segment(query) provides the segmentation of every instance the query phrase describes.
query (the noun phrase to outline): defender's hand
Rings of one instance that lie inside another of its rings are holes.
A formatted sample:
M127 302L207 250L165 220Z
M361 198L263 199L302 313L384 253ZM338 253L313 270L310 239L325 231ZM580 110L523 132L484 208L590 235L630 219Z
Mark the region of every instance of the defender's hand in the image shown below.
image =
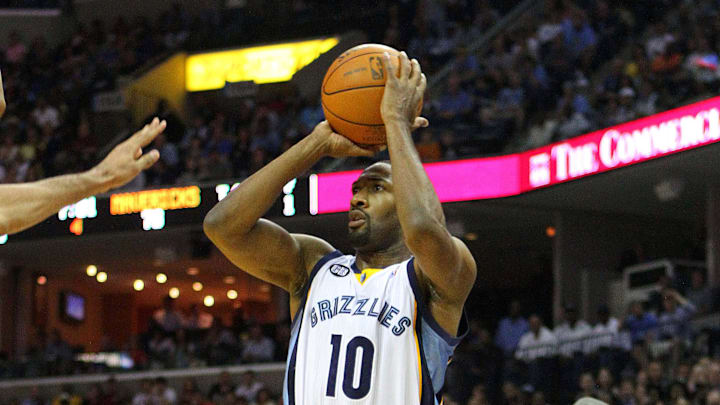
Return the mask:
M115 147L92 171L103 180L106 186L106 190L122 186L129 182L142 171L151 167L159 158L159 152L154 149L144 154L143 155L142 148L150 144L166 127L166 120L161 121L156 117L153 121L128 139Z
M407 124L413 129L428 126L428 120L417 116L417 108L423 97L427 85L426 76L422 73L419 63L416 59L409 60L405 52L400 52L398 68L394 68L390 60L390 55L386 52L381 60L387 77L381 107L381 114L386 126L392 121L400 121Z
M316 142L321 146L324 154L335 158L357 156L365 156L370 157L386 147L384 145L362 146L358 145L341 135L334 132L327 121L322 121L317 125L309 136L314 137Z

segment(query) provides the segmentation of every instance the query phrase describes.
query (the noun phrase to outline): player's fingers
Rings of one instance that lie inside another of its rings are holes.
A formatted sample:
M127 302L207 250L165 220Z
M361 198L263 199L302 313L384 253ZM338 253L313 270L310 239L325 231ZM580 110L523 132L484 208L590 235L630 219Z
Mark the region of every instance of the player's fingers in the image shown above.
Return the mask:
M421 96L423 96L425 92L427 85L427 81L426 77L424 73L421 73L419 78L419 82L417 86L417 93Z
M382 58L381 59L383 67L383 68L387 74L386 75L386 80L396 80L397 76L395 69L390 60L390 56L388 52L385 52Z
M408 58L406 53L404 51L400 53L400 67L401 65L400 73L400 77L403 78L409 78L411 73L412 73L412 66Z
M134 155L134 159L139 159L142 155L142 149L138 147L139 148L136 148Z
M353 145L350 151L353 156L363 156L370 157L374 156L377 152L374 146L362 147L358 145Z
M412 129L415 129L423 127L428 127L429 125L429 121L424 117L416 117L413 122Z
M145 170L149 168L158 161L160 155L158 150L153 149L139 158L136 163L141 170Z
M139 146L142 147L146 146L152 142L161 132L163 132L167 125L166 120L160 121L156 116L151 123L147 125L141 130L134 134L131 140Z
M422 73L419 63L417 59L413 58L410 63L411 63L411 69L410 80L414 82L416 86L419 83L420 77Z

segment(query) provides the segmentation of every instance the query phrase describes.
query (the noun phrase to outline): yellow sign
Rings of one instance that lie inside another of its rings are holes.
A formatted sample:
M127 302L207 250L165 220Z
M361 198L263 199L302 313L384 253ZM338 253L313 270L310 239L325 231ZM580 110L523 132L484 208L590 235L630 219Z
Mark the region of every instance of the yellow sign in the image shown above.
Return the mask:
M176 209L193 208L199 206L201 199L201 192L199 187L195 186L188 187L152 190L117 194L110 195L110 211L111 215L119 215L137 213L149 209L178 210Z
M258 84L289 81L295 73L335 46L340 40L335 37L330 38L272 45L192 55L186 59L186 91L199 91L220 89L224 87L227 82L252 81Z

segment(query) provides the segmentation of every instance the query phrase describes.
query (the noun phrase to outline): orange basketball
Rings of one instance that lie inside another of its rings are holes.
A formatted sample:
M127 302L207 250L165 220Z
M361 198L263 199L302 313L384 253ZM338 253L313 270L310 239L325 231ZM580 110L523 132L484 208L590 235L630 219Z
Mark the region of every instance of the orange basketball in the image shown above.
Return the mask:
M385 128L380 111L386 78L381 59L386 51L391 55L391 62L395 68L399 65L398 51L388 46L377 44L364 44L351 48L342 54L332 63L323 80L321 97L323 110L326 118L334 131L361 145L374 145L386 143ZM422 100L418 106L418 114L422 107Z

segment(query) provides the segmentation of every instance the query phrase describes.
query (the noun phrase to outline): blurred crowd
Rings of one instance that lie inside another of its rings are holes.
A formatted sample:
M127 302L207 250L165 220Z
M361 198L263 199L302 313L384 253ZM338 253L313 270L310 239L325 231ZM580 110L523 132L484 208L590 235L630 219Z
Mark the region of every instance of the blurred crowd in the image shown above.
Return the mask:
M201 389L196 379L190 378L183 380L181 388L177 390L171 386L166 378L158 377L141 381L139 390L132 392L122 388L114 377L110 377L103 383L94 384L86 393L79 393L70 385L66 385L61 388L59 393L51 398L44 398L36 388L27 398L2 398L0 404L7 405L189 405L275 405L282 404L262 382L257 377L253 371L246 371L237 379L233 378L227 371L223 371L212 385L206 390Z
M494 38L487 50L469 51L471 44L498 21L506 7L505 2L424 0L400 2L380 2L368 12L377 13L380 24L368 28L369 39L403 49L418 59L429 76L448 63L452 68L437 94L427 93L423 114L428 116L433 126L416 134L416 145L424 162L533 147L649 115L717 91L720 18L711 0L688 1L677 4L668 0L627 2L615 0L546 0L520 17L517 23ZM86 169L98 160L99 141L91 132L91 99L95 93L115 89L118 78L174 50L192 48L213 38L233 36L211 34L246 26L260 16L242 8L190 17L176 4L154 22L142 17L130 21L120 18L108 26L97 20L89 26L79 25L72 37L55 49L50 49L42 37L28 39L12 32L0 57L9 103L8 114L0 125L0 182L17 182ZM304 99L291 89L269 100L243 99L227 109L219 98L200 93L189 94L182 118L161 100L155 113L170 120L168 130L154 145L161 151L161 162L131 187L246 177L309 133L324 116L318 99ZM297 1L289 18L311 21L324 5ZM348 159L345 168L366 163L363 159Z
M33 377L100 373L112 371L180 369L198 367L251 364L286 360L290 335L289 322L263 325L248 321L241 310L234 313L231 324L226 325L218 318L206 312L199 305L193 305L184 311L176 308L174 300L167 296L162 307L153 314L148 326L142 334L124 343L113 342L108 338L102 338L99 353L115 353L118 359L126 359L125 364L104 362L83 361L81 354L87 350L83 347L74 347L65 341L57 329L48 334L40 333L36 344L29 348L24 356L10 361L4 354L0 358L0 378L29 378Z
M571 403L580 397L591 396L612 405L679 404L715 404L720 402L720 325L717 319L717 293L707 285L702 270L691 273L689 282L680 282L663 275L646 298L630 303L626 317L620 319L613 317L606 306L600 306L593 319L583 320L574 306L566 306L554 328L548 327L537 313L524 318L520 302L512 302L508 315L500 320L493 337L487 328L477 321L471 326L471 334L458 348L448 373L446 403L468 405L493 404L522 404Z

